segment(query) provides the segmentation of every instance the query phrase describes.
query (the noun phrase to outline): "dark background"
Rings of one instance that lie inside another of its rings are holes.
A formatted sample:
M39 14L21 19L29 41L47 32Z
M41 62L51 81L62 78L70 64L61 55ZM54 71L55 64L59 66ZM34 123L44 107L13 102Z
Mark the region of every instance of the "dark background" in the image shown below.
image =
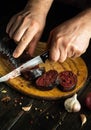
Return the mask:
M47 40L49 35L50 30L52 29L59 24L68 19L74 16L79 12L82 10L80 8L76 8L75 6L64 4L55 0L54 1L50 10L47 17L46 28L45 26L44 32L42 38L43 41ZM23 10L27 2L27 0L11 0L13 1L9 0L1 0L0 9L0 21L2 25L0 27L3 28L4 33L7 25L7 24L12 16L22 10Z
M87 110L84 106L84 104L82 104L82 110L78 113L67 113L64 108L63 105L63 99L58 101L50 101L38 100L31 97L29 97L18 92L13 89L9 86L4 83L0 83L0 130L90 130L91 128L91 111ZM74 6L61 3L61 4L55 0L49 12L47 19L46 26L44 30L43 34L40 40L43 41L47 41L50 31L53 28L59 24L72 17L78 14L81 10L80 8L74 7ZM6 36L5 30L8 22L10 18L24 8L27 1L23 0L15 0L9 1L11 0L4 1L6 0L1 0L0 7L0 40L4 37ZM83 90L81 90L78 94L78 98L82 101L83 101L85 96L86 96L87 92L91 91L91 64L90 60L91 58L91 46L90 44L86 52L82 56L82 57L85 61L88 68L88 73L89 73L87 82ZM82 128L81 125L81 121L79 116L80 112L86 114L87 118L87 122ZM32 108L29 112L25 112L21 110L20 101L22 105L33 104ZM7 95L11 97L11 101L7 103L5 103L1 102L1 100L4 96L8 96ZM3 89L4 90L8 91L7 92L6 94L1 93Z

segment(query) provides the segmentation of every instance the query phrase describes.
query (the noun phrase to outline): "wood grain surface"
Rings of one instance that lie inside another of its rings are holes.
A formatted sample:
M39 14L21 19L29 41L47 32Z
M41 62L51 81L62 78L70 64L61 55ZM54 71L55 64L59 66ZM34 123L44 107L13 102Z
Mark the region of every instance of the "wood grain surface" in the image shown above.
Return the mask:
M54 62L47 60L45 64L44 63L39 65L41 67L45 67L46 71L51 70L49 69L54 69L58 71L59 72L61 72L65 70L70 70L74 72L77 76L77 84L74 90L67 92L63 92L56 87L55 87L51 90L46 91L42 91L35 88L37 87L33 86L31 82L27 81L23 78L20 76L14 79L11 79L5 83L9 84L12 88L13 88L20 92L32 97L45 99L50 100L55 100L60 99L60 98L69 96L75 93L81 89L82 88L83 88L87 78L88 74L88 72L87 67L85 63L81 57L78 58L74 59L72 59L68 58L65 62L61 63L57 62ZM12 70L12 66L10 62L5 58L1 56L0 57L0 74L1 76L6 74ZM39 42L38 47L37 47L35 52L35 56L40 54L46 50L46 45L47 44Z

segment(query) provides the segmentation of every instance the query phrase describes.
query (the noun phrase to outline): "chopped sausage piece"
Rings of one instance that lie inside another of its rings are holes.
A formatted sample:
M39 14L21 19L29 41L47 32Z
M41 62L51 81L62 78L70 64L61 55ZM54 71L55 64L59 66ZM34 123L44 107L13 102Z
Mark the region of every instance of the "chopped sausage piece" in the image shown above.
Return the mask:
M41 76L36 80L36 87L41 90L50 90L55 86L57 85L55 85L58 74L59 73L55 70L50 70L48 71Z
M21 73L22 77L23 77L27 80L30 81L34 80L40 76L45 72L45 68L43 67L39 68L39 66L35 66L34 68L27 68L27 69L22 71Z
M64 72L60 72L58 76L58 79L57 79L59 83L59 88L63 91L69 91L75 88L77 81L77 76L71 71L62 71Z

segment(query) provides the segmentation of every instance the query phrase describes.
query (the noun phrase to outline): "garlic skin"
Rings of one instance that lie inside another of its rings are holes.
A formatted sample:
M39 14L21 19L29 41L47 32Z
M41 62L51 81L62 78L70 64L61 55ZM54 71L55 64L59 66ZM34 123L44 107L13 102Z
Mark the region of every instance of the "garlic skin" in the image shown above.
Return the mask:
M30 106L26 106L22 107L22 110L26 111L26 112L30 110L32 107L32 103Z
M82 126L86 123L87 119L86 115L84 114L80 114L81 122L82 122L81 126Z
M74 94L73 96L65 100L64 105L65 109L69 112L76 112L80 111L81 107L81 105L79 101L77 99L77 94Z

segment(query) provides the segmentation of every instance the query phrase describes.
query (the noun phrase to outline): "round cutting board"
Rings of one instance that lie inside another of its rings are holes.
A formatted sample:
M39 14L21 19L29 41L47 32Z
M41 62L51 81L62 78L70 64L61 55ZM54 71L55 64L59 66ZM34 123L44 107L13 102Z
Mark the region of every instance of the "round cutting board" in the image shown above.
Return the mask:
M7 83L12 87L18 91L22 93L30 96L36 98L46 99L51 100L55 100L60 99L60 98L69 96L75 93L83 87L84 87L84 85L86 81L88 74L87 68L85 63L81 57L74 59L72 59L68 58L65 62L61 63L57 62L53 62L48 60L44 63L39 65L41 67L45 67L46 72L47 71L51 69L54 69L58 71L59 72L66 70L70 70L76 74L77 76L77 84L74 90L68 92L64 92L60 90L56 87L51 90L43 91L39 90L34 86L33 86L31 82L27 81L23 78L20 76L14 79L10 79L10 80L5 83ZM6 60L6 58L2 56L0 56L0 75L4 75L11 71L12 70L12 66L10 62L8 61L10 60ZM40 54L43 53L46 48L46 44L40 42L37 47L35 52L35 56Z

